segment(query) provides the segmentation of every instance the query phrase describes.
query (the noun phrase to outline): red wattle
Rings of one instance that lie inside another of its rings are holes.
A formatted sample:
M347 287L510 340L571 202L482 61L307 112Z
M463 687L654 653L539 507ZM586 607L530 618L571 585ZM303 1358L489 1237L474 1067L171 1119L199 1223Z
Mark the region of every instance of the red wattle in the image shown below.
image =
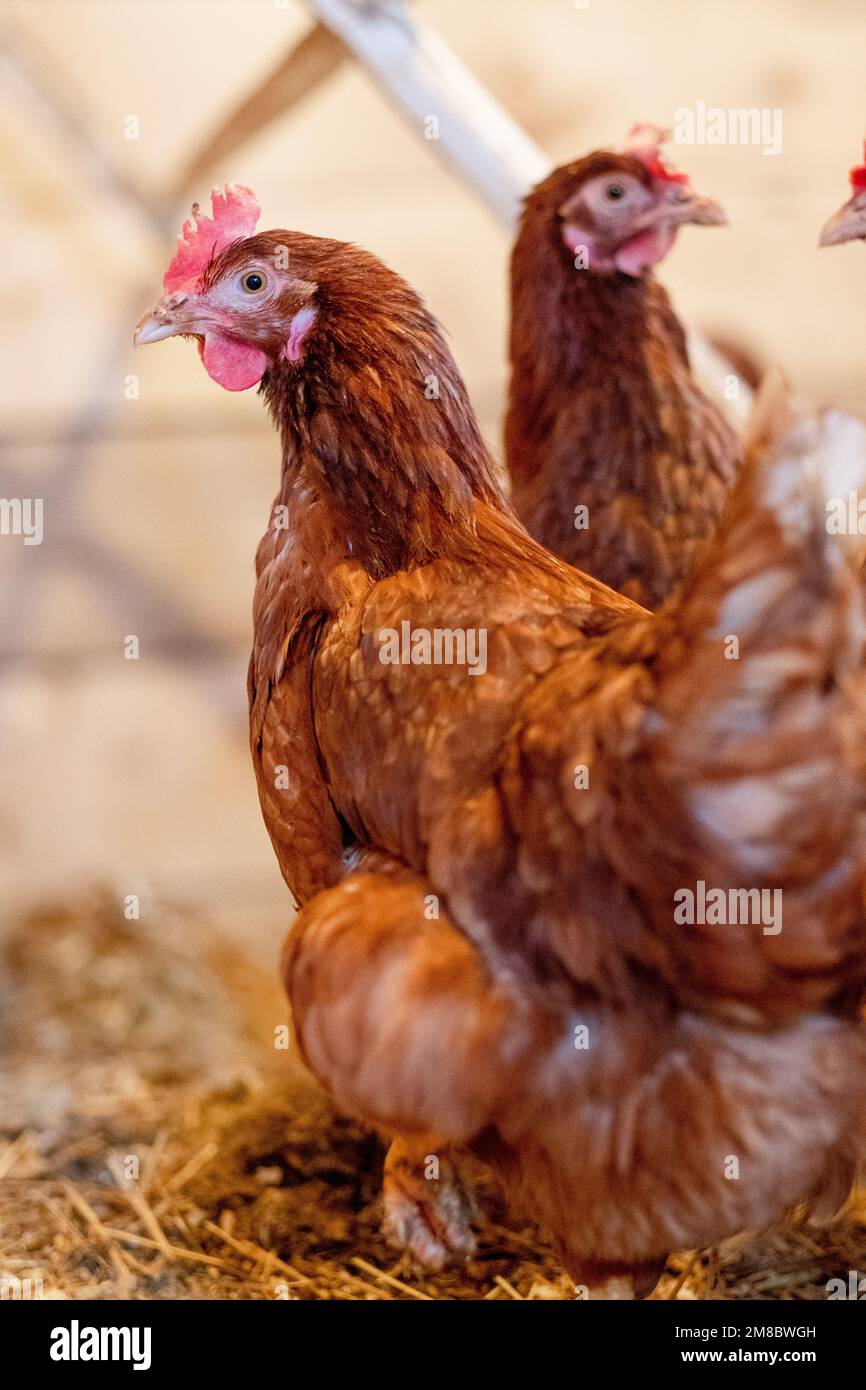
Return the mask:
M211 330L205 336L204 341L200 346L200 352L203 363L210 377L226 389L232 391L246 390L259 383L267 368L268 359L265 353L253 346Z

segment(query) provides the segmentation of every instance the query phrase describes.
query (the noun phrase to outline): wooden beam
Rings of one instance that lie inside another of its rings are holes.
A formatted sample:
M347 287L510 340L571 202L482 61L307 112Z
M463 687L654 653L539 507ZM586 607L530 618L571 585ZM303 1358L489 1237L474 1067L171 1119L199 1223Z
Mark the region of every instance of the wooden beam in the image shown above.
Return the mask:
M549 157L506 112L432 29L413 18L402 0L307 0L308 8L344 42L422 140L430 118L435 118L438 138L426 140L487 204L495 216L511 229L516 220L523 195L551 169Z

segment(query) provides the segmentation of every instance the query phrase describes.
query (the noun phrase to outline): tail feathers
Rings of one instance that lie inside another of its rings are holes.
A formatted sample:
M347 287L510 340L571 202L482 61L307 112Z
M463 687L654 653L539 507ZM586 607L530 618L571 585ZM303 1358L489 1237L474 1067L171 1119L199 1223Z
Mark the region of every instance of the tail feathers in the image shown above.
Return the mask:
M801 416L779 373L766 376L757 396L749 430L748 456L712 546L707 550L676 607L711 634L719 621L707 622L707 610L715 605L717 618L739 636L766 634L766 625L777 626L779 600L799 593L799 625L834 617L852 589L843 560L858 568L866 550L866 425L857 418L835 410ZM859 523L861 499L863 512L862 533ZM796 637L796 623L789 636Z
M641 895L651 894L653 918L676 958L678 980L698 993L775 1014L795 1013L834 1000L855 1000L866 982L866 922L862 905L866 871L866 786L860 749L866 741L866 610L863 588L846 555L853 539L828 526L828 501L849 489L866 491L866 428L835 411L793 422L779 442L776 430L788 409L773 383L766 386L748 461L731 495L720 529L682 593L661 615L655 692L642 765L631 774L634 796L660 810L633 862ZM718 888L727 896L712 901L707 920L674 919L672 901L682 889L695 895L698 879L706 890Z
M866 424L860 419L837 410L830 410L817 420L805 422L801 433L805 434L804 446L818 474L818 483L824 498L826 523L829 534L836 536L854 566L862 573L866 554Z
M866 422L837 408L809 413L790 390L781 371L775 367L765 374L755 395L745 433L745 448L752 468L765 479L764 497L768 506L776 510L782 525L794 522L802 527L809 524L803 508L812 509L858 569L866 556Z

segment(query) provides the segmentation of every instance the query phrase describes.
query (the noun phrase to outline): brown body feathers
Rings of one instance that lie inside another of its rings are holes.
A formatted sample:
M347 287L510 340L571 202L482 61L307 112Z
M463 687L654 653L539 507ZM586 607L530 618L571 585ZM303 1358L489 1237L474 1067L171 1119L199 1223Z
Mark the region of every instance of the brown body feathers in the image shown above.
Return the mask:
M677 601L658 618L554 558L526 534L501 497L458 373L435 324L412 291L365 252L277 231L224 250L182 320L208 326L240 274L286 245L289 257L249 333L269 356L262 386L283 438L282 484L258 557L250 686L251 742L264 816L286 879L302 907L285 943L284 972L300 1043L309 1065L339 1103L393 1136L384 1193L390 1237L431 1264L472 1247L448 1149L468 1145L495 1166L511 1196L552 1227L573 1277L602 1293L648 1288L667 1254L778 1219L797 1200L838 1201L864 1148L866 1045L853 1011L866 979L866 941L861 894L863 785L849 754L863 732L847 683L863 666L863 595L830 543L797 450L756 461L735 489L718 534ZM762 921L676 923L675 895L704 881L719 888L783 892L784 930L769 935ZM407 654L402 635L448 633L473 641L453 660ZM440 1184L424 1182L424 1155L442 1157ZM738 633L739 660L727 660L723 637ZM729 1154L740 1159L741 1181L727 1180Z

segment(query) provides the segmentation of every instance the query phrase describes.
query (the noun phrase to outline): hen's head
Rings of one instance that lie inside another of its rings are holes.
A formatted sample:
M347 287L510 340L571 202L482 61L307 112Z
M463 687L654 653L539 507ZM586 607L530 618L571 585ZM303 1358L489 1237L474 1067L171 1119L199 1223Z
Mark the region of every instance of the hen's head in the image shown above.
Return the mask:
M851 169L849 178L853 196L827 221L822 230L818 246L834 245L857 239L866 239L866 163ZM866 142L864 142L864 159L866 159Z
M213 217L203 217L195 206L164 278L164 294L158 305L138 322L135 341L151 343L176 335L196 337L207 373L227 390L244 390L260 383L284 443L283 463L294 479L303 474L306 501L326 501L327 524L371 574L383 575L438 552L448 538L474 535L474 507L478 498L500 510L505 505L495 467L483 442L462 381L436 322L412 287L370 253L352 244L283 230L255 232L259 209L250 190L230 185L213 193Z
M600 150L556 170L534 189L527 199L524 225L540 217L554 228L570 259L584 247L588 271L605 274L617 271L636 278L645 274L668 253L682 224L723 225L727 219L718 202L694 192L687 175L669 167L661 157L660 146L666 134L652 125L635 126L623 151Z
M245 390L259 383L267 370L279 361L298 362L317 316L317 282L309 276L316 260L314 248L332 245L319 239L281 231L254 234L260 209L251 190L230 184L212 193L212 217L202 216L196 203L179 236L177 249L163 280L164 295L155 309L140 320L135 333L136 344L152 343L174 335L196 336L204 366L212 378L228 390Z

